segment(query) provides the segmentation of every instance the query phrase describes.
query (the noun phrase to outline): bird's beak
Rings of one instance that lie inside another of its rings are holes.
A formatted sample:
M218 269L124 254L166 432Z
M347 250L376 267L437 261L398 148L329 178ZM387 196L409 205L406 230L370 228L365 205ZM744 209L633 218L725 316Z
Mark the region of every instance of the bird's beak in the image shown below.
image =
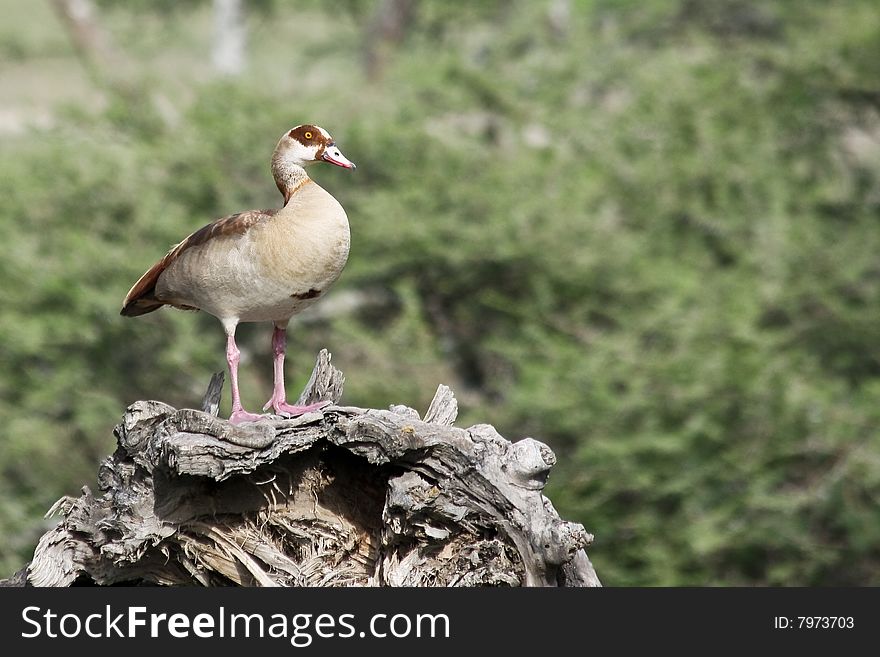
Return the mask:
M355 169L356 165L344 156L335 144L329 144L326 148L322 157L322 159L333 164L344 168Z

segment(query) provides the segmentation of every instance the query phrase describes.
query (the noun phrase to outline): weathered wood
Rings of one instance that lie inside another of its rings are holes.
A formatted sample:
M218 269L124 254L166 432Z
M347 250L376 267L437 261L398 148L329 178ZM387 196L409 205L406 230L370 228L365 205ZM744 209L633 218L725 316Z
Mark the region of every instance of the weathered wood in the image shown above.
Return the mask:
M64 518L40 539L29 567L6 582L11 585L68 586L78 581L106 585L123 582L147 582L165 585L328 586L559 586L600 586L584 548L593 540L581 525L562 521L542 490L556 458L547 446L529 437L511 444L488 425L454 428L457 406L451 390L441 385L422 421L415 410L401 405L386 411L332 405L291 420L269 415L264 422L234 426L205 411L173 408L156 400L132 403L115 431L119 448L102 463L99 473L100 497L85 487L78 498L63 498L50 510ZM323 350L299 403L325 400L340 401L344 377L330 362L330 354ZM206 396L206 408L213 410L217 381Z
M457 402L451 389L440 383L425 415L425 422L439 424L447 426L452 425L457 417L458 411L458 407Z
M208 387L202 401L201 410L213 416L219 415L219 409L223 385L225 380L225 372L221 371L214 374L211 379Z

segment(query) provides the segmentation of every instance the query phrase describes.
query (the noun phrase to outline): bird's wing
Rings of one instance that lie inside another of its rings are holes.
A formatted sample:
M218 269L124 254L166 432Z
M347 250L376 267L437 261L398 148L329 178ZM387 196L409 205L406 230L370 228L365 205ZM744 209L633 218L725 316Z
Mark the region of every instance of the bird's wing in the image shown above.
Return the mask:
M127 316L138 316L155 310L166 304L155 297L154 292L158 277L186 250L220 237L243 234L253 226L269 219L277 213L278 209L254 210L234 214L216 220L193 233L171 249L164 257L139 278L129 291L123 303L121 314Z

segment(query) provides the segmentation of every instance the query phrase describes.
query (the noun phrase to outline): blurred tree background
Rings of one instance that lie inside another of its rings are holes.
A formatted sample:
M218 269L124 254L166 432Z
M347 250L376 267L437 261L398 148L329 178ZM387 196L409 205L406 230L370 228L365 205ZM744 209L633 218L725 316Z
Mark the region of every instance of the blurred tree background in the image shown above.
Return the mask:
M0 0L0 552L0 575L19 569L51 521L41 516L57 498L92 483L101 458L115 448L111 431L129 402L153 397L181 407L198 405L211 373L225 368L223 330L210 315L163 311L135 321L117 315L128 286L172 244L213 218L248 208L278 207L267 159L283 130L311 121L328 128L358 168L354 173L317 166L312 175L344 204L353 226L352 257L335 291L292 325L288 370L292 389L306 382L317 349L326 345L347 377L345 403L383 408L401 402L424 410L439 382L451 384L464 408L459 426L488 421L513 440L529 434L549 443L561 458L547 490L563 516L581 522L597 537L590 554L607 585L880 585L880 8L875 0L518 0L469 3L434 0L245 0L236 16L234 1ZM244 324L241 329L245 405L255 409L271 394L270 327Z

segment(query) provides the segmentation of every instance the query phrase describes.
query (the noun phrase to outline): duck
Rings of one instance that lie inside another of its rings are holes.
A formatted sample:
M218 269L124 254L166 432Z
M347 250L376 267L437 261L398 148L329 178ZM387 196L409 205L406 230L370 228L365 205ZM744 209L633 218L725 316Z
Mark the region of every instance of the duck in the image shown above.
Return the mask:
M356 165L345 157L328 131L314 124L301 124L283 133L271 156L271 170L277 187L284 199L281 209L249 210L219 218L187 236L138 279L124 299L120 315L128 317L142 316L166 306L187 310L202 310L220 320L226 335L226 358L231 380L232 409L229 421L234 424L260 421L266 416L249 412L242 407L238 378L240 351L235 342L236 327L243 322L272 322L273 392L263 411L273 410L278 415L294 417L324 408L328 401L305 405L287 403L284 376L288 320L322 298L338 279L348 259L350 248L350 229L347 215L340 202L308 176L307 169L317 163L327 163L354 171Z

